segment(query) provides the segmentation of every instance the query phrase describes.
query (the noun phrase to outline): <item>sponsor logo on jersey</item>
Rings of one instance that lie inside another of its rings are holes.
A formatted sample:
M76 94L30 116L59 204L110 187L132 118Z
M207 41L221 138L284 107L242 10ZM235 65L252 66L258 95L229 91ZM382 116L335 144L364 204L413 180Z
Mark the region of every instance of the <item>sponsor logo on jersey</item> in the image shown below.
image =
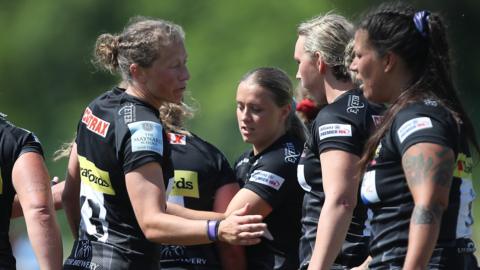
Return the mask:
M87 259L91 258L92 246L90 242L90 241L83 240L79 240L77 245L75 247L75 251L74 253L76 258L81 259Z
M237 168L243 165L244 164L248 164L250 162L249 158L245 157L236 164L235 168Z
M352 136L351 125L345 124L327 124L320 126L318 129L320 140L322 140L331 137L350 137Z
M79 155L78 157L80 165L80 174L82 182L89 186L93 189L99 192L111 195L115 195L115 192L111 184L109 173L100 169L95 166L95 164L84 157Z
M433 127L431 120L429 117L419 117L410 120L406 122L397 130L397 134L401 143L409 136L414 133L420 130L431 128Z
M87 269L98 270L103 269L102 266L96 263L92 262L92 246L90 241L86 240L78 240L77 244L74 246L74 250L71 257L67 258L64 263L65 266L70 266L79 267L82 269Z
M161 262L181 262L192 265L207 265L207 259L205 258L192 256L192 254L185 255L186 246L178 245L160 245L160 254Z
M453 176L461 178L472 179L473 161L472 157L467 156L463 153L459 153L457 157L456 165L454 169Z
M275 190L279 190L285 180L284 178L273 173L267 171L259 170L255 170L251 175L249 179L249 181L251 181L265 185L275 189Z
M162 127L159 123L151 121L138 121L127 125L131 133L131 144L132 152L143 151L152 151L157 153L163 156L163 144Z
M463 238L458 240L463 244L461 247L457 247L457 251L459 254L468 253L472 253L476 252L476 248L474 242L471 240L467 238Z
M301 154L297 152L293 143L287 142L285 145L285 150L284 148L285 153L285 157L284 158L285 162L289 163L293 163L295 164L298 159L300 155Z
M160 255L162 259L166 259L182 257L185 255L185 249L186 247L182 245L161 245L160 248Z
M170 144L182 145L186 145L186 135L179 134L173 133L168 133L169 140Z
M174 179L170 180L173 181L171 189L169 196L181 196L195 198L200 198L199 192L198 177L198 173L194 171L182 170L174 170Z
M383 121L383 116L379 115L374 115L370 116L372 117L373 122L376 127L378 127L381 123L382 119Z
M365 104L360 101L360 97L356 95L349 95L347 107L346 111L349 113L352 113L357 114L359 110L365 107Z
M124 120L125 124L127 124L136 121L136 107L131 103L127 103L129 104L124 105L118 112L119 115L123 115Z
M425 105L429 106L436 107L438 106L438 102L436 100L430 99L425 99L424 102Z
M84 112L82 119L82 123L86 124L86 128L94 133L99 135L105 138L106 134L107 134L110 123L94 115L91 110L87 107Z

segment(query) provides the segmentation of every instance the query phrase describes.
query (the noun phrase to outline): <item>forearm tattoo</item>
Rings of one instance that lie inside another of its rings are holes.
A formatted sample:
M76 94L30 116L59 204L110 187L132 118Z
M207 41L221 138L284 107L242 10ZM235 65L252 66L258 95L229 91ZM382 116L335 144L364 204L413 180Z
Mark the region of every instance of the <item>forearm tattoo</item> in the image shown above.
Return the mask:
M402 162L406 178L408 183L413 186L423 183L426 180L430 178L437 184L444 187L449 187L452 180L452 176L454 167L454 160L452 156L448 154L451 149L447 147L443 147L435 153L435 156L426 156L422 153L417 154L419 155L405 154L402 158Z
M436 223L440 221L443 213L443 209L437 204L434 204L429 208L421 206L415 206L412 215L412 220L414 224L432 224Z

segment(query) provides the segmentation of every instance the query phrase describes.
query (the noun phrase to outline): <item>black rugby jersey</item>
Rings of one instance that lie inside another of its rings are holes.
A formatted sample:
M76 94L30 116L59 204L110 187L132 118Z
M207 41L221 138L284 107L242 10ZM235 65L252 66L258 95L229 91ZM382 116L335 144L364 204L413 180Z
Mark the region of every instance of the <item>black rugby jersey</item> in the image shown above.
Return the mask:
M16 193L13 186L12 179L12 172L14 164L18 157L24 153L31 152L40 153L43 157L43 152L40 143L33 133L21 128L15 126L5 119L5 115L0 113L0 206L0 269L16 269L16 263L13 255L9 239L9 230L12 205L13 199Z
M452 148L457 158L457 162L449 196L449 207L444 211L438 241L429 264L429 268L442 269L463 269L460 258L466 253L471 253L474 249L473 242L469 241L473 222L471 210L471 205L475 195L471 180L473 163L469 153L463 130L457 123L450 112L437 101L431 98L408 105L396 115L391 127L381 140L374 157L369 165L362 181L361 192L362 199L374 213L371 222L372 235L370 252L373 258L369 267L375 269L400 269L403 265L407 250L410 219L414 206L414 202L406 181L402 166L402 157L409 147L418 143L433 143Z
M319 215L325 199L323 188L320 155L323 151L330 149L342 150L360 156L365 142L375 125L380 119L383 107L369 103L364 97L360 90L355 89L347 92L338 97L334 102L321 109L311 126L311 135L306 144L299 162L297 175L299 183L306 192L303 200L302 227L302 236L300 242L300 259L303 266L309 265L315 243ZM368 237L364 233L366 217L366 208L361 204L360 197L353 214L352 221L340 253L336 260L335 264L351 267L357 266L362 263L367 256Z
M125 174L149 162L158 162L162 167L164 180L168 181L173 175L173 170L170 158L170 150L167 138L159 118L159 114L157 109L142 101L125 93L123 89L115 88L92 101L84 111L82 118L79 122L76 139L81 178L80 204L81 216L79 232L79 240L75 243L70 256L65 262L65 269L87 269L98 267L102 269L158 269L158 257L156 253L155 245L147 240L141 230L136 220L126 187L125 180Z
M303 142L288 134L281 137L266 149L254 156L253 151L247 151L236 161L234 169L237 181L245 188L254 192L264 200L272 207L272 211L264 220L268 227L268 232L259 244L246 247L248 269L254 270L271 269L298 269L298 243L300 236L301 199L303 193L296 180L296 168L303 144Z
M189 136L173 133L167 133L172 149L172 159L175 172L175 177L170 180L167 188L168 200L169 202L178 204L191 209L207 211L212 211L216 193L219 188L227 184L236 183L232 168L225 157L217 148L193 134ZM161 269L221 269L221 267L215 244L210 244L189 246L175 245L165 245L160 247L161 265Z

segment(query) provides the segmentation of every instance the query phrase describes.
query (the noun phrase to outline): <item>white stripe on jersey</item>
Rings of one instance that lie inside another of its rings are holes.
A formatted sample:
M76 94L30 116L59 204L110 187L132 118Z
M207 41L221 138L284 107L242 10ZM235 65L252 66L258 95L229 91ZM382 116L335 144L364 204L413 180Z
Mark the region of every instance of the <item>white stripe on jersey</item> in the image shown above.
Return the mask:
M104 205L104 194L93 189L89 186L85 184L81 181L80 197L85 197L85 199L82 206L81 204L81 214L80 231L87 232L90 236L94 236L99 242L106 242L109 236L108 231L109 224L106 220L107 211ZM99 215L94 217L100 220L103 232L98 232L96 225L92 224L91 219L94 215ZM92 209L93 205L96 209Z
M306 192L310 192L311 191L311 187L306 181L304 174L304 166L303 164L299 164L297 167L297 178L300 185Z

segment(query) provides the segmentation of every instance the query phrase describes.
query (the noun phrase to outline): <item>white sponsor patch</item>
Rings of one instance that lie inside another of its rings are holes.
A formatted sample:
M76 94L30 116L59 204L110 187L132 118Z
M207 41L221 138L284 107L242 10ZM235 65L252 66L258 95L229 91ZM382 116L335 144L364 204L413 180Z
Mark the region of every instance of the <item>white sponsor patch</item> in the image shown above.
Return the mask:
M84 112L82 119L82 123L85 124L86 128L91 131L105 138L108 131L108 130L110 123L94 115L90 108L87 107Z
M421 130L434 127L432 125L431 119L428 117L419 117L410 120L406 122L397 130L397 134L401 143L410 135L415 132Z
M281 187L285 179L273 173L261 170L255 170L250 177L249 181L251 181L259 183L268 186L277 190Z
M318 130L320 139L321 140L331 137L350 137L352 136L351 125L345 124L327 124L320 126Z
M375 171L374 169L373 171L365 172L361 186L361 198L364 204L369 205L367 204L375 203L380 201L376 188Z
M158 123L150 121L141 121L128 124L131 134L131 144L132 152L143 151L153 151L163 156L163 147L162 126Z

